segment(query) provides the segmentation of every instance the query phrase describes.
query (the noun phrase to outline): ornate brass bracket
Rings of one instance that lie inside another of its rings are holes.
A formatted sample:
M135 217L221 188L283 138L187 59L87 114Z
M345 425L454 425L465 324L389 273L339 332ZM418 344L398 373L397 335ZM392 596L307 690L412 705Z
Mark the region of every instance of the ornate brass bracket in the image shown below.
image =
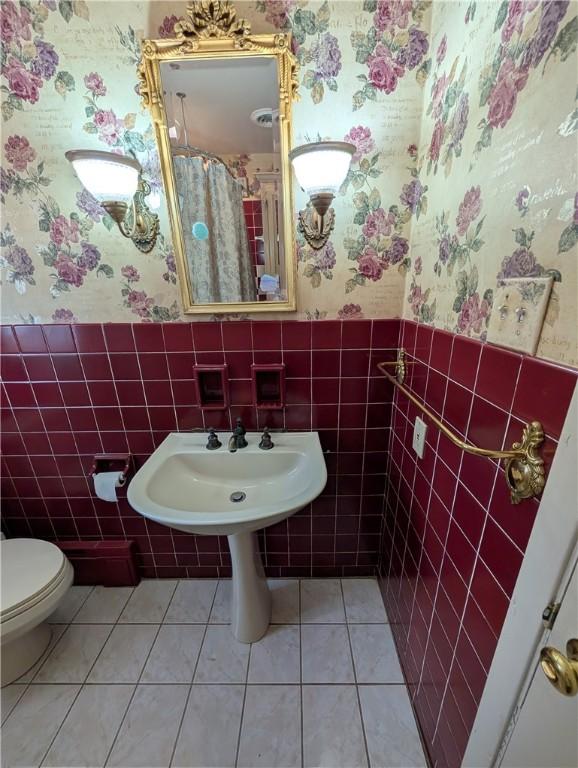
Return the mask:
M303 234L309 246L315 250L321 249L327 241L334 227L335 219L334 209L329 207L324 215L319 215L310 200L305 208L298 212L299 228Z
M465 452L475 455L504 460L506 480L510 493L512 504L517 504L523 499L539 496L542 492L545 485L544 461L539 453L539 448L545 439L541 422L535 421L525 425L521 441L513 443L511 450L497 450L482 448L469 444L460 438L429 409L425 404L403 385L406 373L406 367L409 363L405 358L405 350L399 348L396 362L386 362L378 363L377 367L423 414L453 443ZM395 376L387 370L388 366L395 366Z
M149 183L140 178L130 209L126 203L114 201L104 202L103 206L117 224L122 236L132 240L138 249L144 253L148 253L154 248L159 230L159 219L157 214L151 212L144 199L151 191Z

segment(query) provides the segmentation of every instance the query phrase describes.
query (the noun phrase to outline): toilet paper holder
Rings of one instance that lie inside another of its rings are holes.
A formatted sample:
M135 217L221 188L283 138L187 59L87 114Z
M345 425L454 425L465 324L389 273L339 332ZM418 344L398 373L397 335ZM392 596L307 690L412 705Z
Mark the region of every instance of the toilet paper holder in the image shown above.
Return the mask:
M89 475L93 477L97 474L104 472L120 471L119 485L124 485L127 479L130 470L131 454L117 454L111 453L109 454L97 454L94 456Z

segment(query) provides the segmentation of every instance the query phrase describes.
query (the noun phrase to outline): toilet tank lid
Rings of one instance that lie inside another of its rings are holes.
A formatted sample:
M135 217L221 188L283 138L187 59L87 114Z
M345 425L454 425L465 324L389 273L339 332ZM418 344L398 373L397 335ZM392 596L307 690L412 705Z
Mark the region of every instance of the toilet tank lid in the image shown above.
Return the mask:
M1 614L5 614L20 604L26 603L48 587L50 583L59 577L65 562L65 557L61 550L53 544L41 540L21 538L0 541L1 561Z

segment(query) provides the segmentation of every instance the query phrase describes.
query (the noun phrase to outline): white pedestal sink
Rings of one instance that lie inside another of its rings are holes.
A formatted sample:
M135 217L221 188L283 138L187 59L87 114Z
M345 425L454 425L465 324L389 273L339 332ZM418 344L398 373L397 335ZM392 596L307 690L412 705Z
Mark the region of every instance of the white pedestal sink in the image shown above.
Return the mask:
M134 509L145 517L172 528L189 533L227 536L232 560L233 576L232 629L236 638L242 642L253 642L265 635L270 619L271 599L257 545L256 531L288 517L303 508L321 493L327 481L327 471L317 432L294 432L273 434L274 448L265 451L258 448L261 433L246 433L248 446L231 454L227 449L229 433L218 436L224 446L214 451L206 450L207 434L171 433L155 451L136 474L128 486L128 501Z

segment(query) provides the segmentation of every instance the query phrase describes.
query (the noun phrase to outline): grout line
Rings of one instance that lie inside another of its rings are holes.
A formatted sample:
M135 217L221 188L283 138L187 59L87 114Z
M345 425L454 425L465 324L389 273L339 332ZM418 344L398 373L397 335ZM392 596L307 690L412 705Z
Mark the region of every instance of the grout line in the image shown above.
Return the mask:
M248 679L251 657L253 642L249 646L249 653L247 659L244 688L240 722L239 723L239 730L235 758L235 768L238 764L240 747L242 734L243 730L246 698L248 683Z

